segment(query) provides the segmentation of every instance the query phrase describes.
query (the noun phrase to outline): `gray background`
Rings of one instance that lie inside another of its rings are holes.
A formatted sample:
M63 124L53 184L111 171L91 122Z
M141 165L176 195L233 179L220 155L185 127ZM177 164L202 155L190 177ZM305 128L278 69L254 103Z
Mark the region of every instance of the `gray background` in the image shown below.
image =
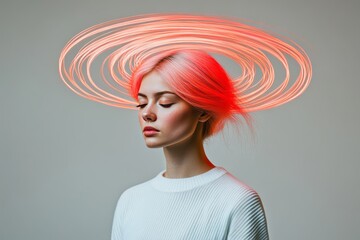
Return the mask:
M307 91L295 101L274 109L253 114L255 119L256 135L253 139L246 130L240 137L228 130L210 140L206 145L208 156L217 165L221 165L238 178L257 190L263 201L267 216L271 239L360 239L359 204L360 200L359 173L360 138L359 89L359 47L360 1L302 1L286 0L264 1L184 1L93 1L78 0L54 1L1 1L0 12L0 111L0 240L33 239L110 239L112 219L116 202L121 193L129 187L152 178L165 167L161 149L146 149L139 127L135 111L117 109L83 99L67 89L58 76L57 67L59 54L64 45L73 35L90 26L112 19L145 13L160 12L181 12L210 14L248 19L262 24L272 30L295 39L308 51L314 69L313 80Z

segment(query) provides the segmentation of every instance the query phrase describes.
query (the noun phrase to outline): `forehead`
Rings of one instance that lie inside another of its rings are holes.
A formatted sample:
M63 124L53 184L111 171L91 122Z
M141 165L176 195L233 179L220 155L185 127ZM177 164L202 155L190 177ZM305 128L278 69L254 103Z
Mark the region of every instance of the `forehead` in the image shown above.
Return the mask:
M148 96L157 93L166 91L173 92L173 90L169 84L155 71L153 71L145 76L142 80L139 90L139 94L143 94Z

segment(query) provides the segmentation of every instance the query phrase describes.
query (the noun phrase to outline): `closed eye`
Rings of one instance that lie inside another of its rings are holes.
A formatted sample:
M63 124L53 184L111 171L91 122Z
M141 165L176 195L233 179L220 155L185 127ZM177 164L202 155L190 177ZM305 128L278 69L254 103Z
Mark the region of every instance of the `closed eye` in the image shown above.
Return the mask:
M172 104L173 106L172 102L171 104L160 104L162 107L167 108L169 108Z
M145 107L147 105L145 104L140 104L135 107L139 108L140 108L140 109Z

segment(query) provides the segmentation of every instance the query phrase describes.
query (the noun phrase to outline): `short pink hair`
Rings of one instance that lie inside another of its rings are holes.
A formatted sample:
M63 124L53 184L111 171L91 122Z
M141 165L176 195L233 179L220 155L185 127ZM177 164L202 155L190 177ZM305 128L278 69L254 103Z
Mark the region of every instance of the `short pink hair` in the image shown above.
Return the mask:
M211 56L205 52L197 50L175 50L163 53L147 59L140 64L133 72L130 82L130 93L134 100L138 98L138 93L143 77L153 71L156 71L172 87L174 92L181 98L197 109L207 112L211 115L210 119L204 123L202 135L203 139L213 135L223 129L226 121L230 119L233 123L237 121L236 114L240 114L246 121L250 125L251 116L242 108L238 97L235 93L235 89L232 81L221 65Z

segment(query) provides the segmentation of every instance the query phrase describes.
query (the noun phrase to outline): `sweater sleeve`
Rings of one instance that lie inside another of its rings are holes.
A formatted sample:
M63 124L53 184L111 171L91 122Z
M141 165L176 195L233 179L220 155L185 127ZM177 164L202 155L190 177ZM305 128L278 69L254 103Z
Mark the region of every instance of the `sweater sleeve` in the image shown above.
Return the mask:
M245 197L240 200L236 205L231 215L231 219L228 236L227 240L268 240L269 238L268 234L267 223L263 206L260 197L254 190L250 190L245 192Z
M111 240L123 240L122 225L124 216L125 202L125 191L120 197L117 203L114 214L112 227Z

